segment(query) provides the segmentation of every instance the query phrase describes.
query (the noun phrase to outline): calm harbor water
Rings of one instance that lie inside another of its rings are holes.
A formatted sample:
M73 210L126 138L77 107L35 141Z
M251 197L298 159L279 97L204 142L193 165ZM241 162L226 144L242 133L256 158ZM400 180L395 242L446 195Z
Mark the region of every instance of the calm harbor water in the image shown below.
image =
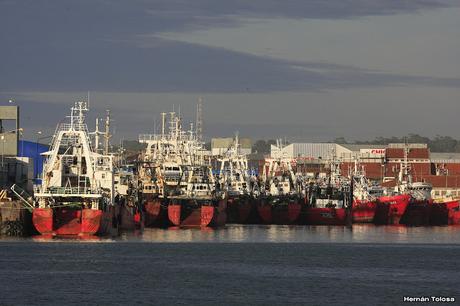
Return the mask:
M319 226L251 226L229 225L225 228L213 230L187 229L147 229L141 233L126 233L117 238L97 239L88 241L63 239L48 240L29 238L24 239L4 238L0 239L0 305L176 305L388 305L403 304L403 296L446 296L460 299L460 227L424 227L414 228L364 225L351 228Z

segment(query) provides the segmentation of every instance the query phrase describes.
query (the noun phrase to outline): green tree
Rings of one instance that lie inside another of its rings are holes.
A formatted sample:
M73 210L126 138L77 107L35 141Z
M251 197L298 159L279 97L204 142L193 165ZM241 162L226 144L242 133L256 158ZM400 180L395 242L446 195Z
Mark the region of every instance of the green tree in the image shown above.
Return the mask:
M346 137L337 137L331 142L333 143L342 144L346 144L348 143L346 139L344 138Z
M266 141L264 140L258 140L254 143L252 147L252 151L255 153L264 154L269 154L271 150L270 151L271 145L277 144L276 143L276 141L272 139Z

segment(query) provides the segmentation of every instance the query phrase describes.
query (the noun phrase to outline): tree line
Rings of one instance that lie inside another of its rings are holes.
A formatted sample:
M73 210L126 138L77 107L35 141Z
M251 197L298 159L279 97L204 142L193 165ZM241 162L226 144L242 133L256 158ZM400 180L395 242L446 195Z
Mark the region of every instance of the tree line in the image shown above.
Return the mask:
M457 140L449 136L444 136L438 135L433 138L417 135L419 134L408 134L407 136L399 137L394 136L392 137L377 137L372 140L368 140L349 142L343 137L339 137L329 142L331 143L346 144L358 144L381 145L387 145L390 143L426 143L430 149L431 152L455 152L460 153L460 140ZM254 142L252 146L252 153L269 154L271 146L276 144L276 140L272 139L267 140L259 139ZM145 144L140 144L136 141L125 141L123 143L126 149L139 151L145 148ZM206 149L210 149L212 144L208 141L205 146ZM290 144L287 141L285 145Z
M356 144L383 145L387 145L391 143L422 143L427 144L431 152L453 152L460 153L460 140L457 140L449 136L444 136L438 135L433 138L417 135L419 134L409 134L406 136L398 137L394 136L390 137L377 137L372 140L360 140L352 142L347 141L344 137L339 137L329 142L340 144ZM254 142L252 148L253 153L269 154L271 145L275 145L277 141L272 139L266 140L261 139Z
M373 140L357 141L353 142L349 142L343 137L338 137L331 142L342 144L358 144L381 145L387 145L390 143L423 143L427 144L431 152L456 152L460 153L460 140L457 140L449 136L444 136L438 135L433 138L417 135L419 134L408 134L407 136L399 137L394 136L392 137L377 137Z

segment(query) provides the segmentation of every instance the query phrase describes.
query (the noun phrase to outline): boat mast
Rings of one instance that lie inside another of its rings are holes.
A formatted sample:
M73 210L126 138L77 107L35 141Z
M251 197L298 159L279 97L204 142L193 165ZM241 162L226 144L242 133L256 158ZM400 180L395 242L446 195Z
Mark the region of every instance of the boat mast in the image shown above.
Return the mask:
M110 131L110 110L107 110L107 112L105 124L105 130L104 139L105 143L104 148L104 155L108 155L109 153L109 139L111 138Z
M95 130L94 135L95 133L95 152L98 153L99 151L99 140L100 142L99 137L100 132L99 129L99 118L96 118L96 123Z
M203 116L202 109L203 99L201 96L198 101L197 107L196 118L196 134L197 140L198 142L202 142L203 138Z

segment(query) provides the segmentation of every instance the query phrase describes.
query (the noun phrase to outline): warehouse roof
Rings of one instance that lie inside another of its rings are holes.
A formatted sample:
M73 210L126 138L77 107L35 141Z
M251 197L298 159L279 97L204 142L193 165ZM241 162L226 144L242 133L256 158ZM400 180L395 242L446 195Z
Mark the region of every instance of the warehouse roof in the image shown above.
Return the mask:
M211 148L229 148L232 146L234 139L232 138L212 138L211 141ZM252 148L252 140L249 138L239 138L239 141L241 148L249 149Z

